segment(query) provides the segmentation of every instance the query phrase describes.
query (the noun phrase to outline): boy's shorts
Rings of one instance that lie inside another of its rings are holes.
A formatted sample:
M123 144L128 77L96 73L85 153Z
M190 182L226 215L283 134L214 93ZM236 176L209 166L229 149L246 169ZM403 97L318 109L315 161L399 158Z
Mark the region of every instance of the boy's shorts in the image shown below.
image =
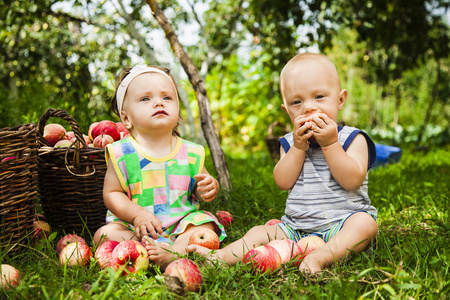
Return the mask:
M335 235L341 230L345 222L349 217L355 213L362 212L368 212L364 211L360 211L349 214L346 218L335 224L328 230L319 232L308 233L300 230L296 230L287 224L283 223L277 223L276 225L280 227L289 239L294 240L292 241L298 242L301 238L309 236L317 236L321 238L326 242L327 242ZM371 216L376 220L375 216L369 213L367 213ZM374 245L375 248L375 242Z

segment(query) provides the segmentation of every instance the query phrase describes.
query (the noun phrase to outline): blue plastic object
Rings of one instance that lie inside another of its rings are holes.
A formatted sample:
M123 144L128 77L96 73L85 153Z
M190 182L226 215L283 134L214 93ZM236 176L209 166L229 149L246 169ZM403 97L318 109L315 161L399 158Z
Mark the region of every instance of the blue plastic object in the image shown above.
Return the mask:
M402 151L401 149L397 147L379 144L375 144L377 157L375 164L375 166L379 166L388 164L389 163L398 162L400 159L402 155Z

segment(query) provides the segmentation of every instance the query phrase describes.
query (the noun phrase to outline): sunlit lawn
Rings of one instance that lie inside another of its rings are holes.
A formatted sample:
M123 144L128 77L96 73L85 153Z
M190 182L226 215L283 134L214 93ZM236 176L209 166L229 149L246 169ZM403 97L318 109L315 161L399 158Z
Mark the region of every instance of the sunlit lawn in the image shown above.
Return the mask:
M450 268L449 175L450 153L448 149L433 150L428 153L405 151L400 163L374 169L370 173L369 190L372 202L379 210L379 225L378 248L373 256L355 255L353 260L347 261L328 269L319 277L308 277L301 274L293 266L286 266L273 275L253 275L246 266L224 267L220 265L206 265L200 257L191 257L201 265L204 282L200 292L189 294L189 298L216 299L238 298L243 299L253 298L320 299L445 299L450 292ZM22 272L22 280L18 288L0 291L0 298L23 299L129 299L176 298L174 294L167 290L162 277L157 267L151 267L145 274L123 277L110 270L101 271L93 261L89 267L69 269L59 265L55 248L59 236L43 245L27 248L20 254L0 253L2 262L13 265ZM272 218L280 218L283 213L286 194L275 186L272 177L273 163L267 156L243 160L228 158L228 166L232 177L234 189L227 201L223 194L213 203L206 204L202 207L210 211L229 210L234 216L235 221L229 229L226 244L242 236L247 230Z

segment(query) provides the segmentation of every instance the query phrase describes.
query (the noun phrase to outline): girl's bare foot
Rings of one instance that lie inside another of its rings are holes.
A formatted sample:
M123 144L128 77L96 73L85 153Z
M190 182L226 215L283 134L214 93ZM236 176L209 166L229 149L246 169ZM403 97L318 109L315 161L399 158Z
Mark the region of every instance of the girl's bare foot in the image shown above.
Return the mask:
M173 252L171 244L164 242L156 242L151 239L144 238L143 241L144 245L148 252L150 260L157 265L160 266L161 271L164 271L168 264L174 260L178 258L177 254Z

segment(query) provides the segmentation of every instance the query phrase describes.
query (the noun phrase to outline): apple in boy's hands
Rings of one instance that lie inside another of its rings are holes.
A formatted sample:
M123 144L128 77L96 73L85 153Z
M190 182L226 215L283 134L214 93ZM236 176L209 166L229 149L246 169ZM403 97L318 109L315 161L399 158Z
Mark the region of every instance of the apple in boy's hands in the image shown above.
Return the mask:
M277 250L280 256L283 265L284 264L288 262L292 259L298 258L302 252L300 246L292 240L290 239L284 239L282 240L274 240L270 241L267 245L271 246Z
M277 250L273 247L268 245L264 245L255 248L247 252L242 260L244 264L250 263L253 271L257 272L266 273L273 273L281 267L282 261L280 255Z
M8 289L10 286L15 287L19 284L20 280L20 273L17 269L12 266L8 264L1 264L1 269L0 286L1 288Z
M53 147L56 143L58 141L64 138L66 132L65 128L61 125L52 123L53 124L46 124L44 128L43 137L48 144Z
M126 275L130 273L135 273L141 270L147 270L149 263L149 258L148 253L144 246L140 242L132 240L127 240L122 242L113 249L111 256L110 265L116 270L123 266L125 268L121 275Z
M233 217L231 213L227 211L218 211L214 214L216 215L218 220L224 227L228 227L233 221Z
M97 249L95 253L95 259L97 259L97 264L103 269L104 269L110 266L111 256L112 258L112 253L116 246L120 244L118 241L109 240L102 243Z
M220 240L217 234L212 230L208 228L203 227L199 227L201 228L196 229L191 235L189 239L188 245L194 244L199 245L205 247L209 249L215 250L219 249L220 245Z
M86 244L78 242L74 242L69 244L63 248L59 255L59 260L62 265L66 265L70 267L77 266L84 266L88 264L92 257L92 252L90 248Z
M86 244L85 240L81 237L75 234L67 234L59 240L57 244L56 249L57 252L61 252L67 245L77 242Z
M282 223L282 221L277 219L272 219L268 221L264 224L267 225L276 225L278 223Z
M302 253L301 258L305 257L305 256L314 251L320 248L326 244L324 240L318 236L308 236L299 240L297 244L299 245Z
M186 258L182 258L174 261L169 264L166 269L164 275L166 285L168 289L178 294L182 295L189 291L192 292L197 292L200 288L203 282L201 273L197 265L191 260Z

